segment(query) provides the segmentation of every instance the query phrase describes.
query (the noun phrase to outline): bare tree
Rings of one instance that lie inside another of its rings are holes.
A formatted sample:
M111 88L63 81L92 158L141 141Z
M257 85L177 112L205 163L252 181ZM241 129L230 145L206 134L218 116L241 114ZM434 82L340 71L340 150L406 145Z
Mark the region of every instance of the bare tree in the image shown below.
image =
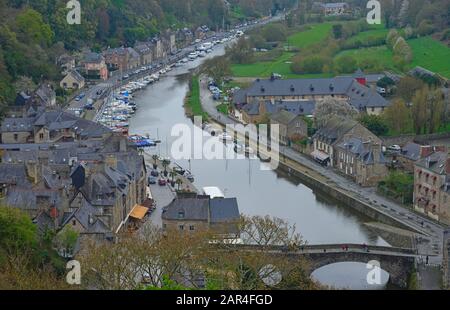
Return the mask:
M341 101L334 99L328 98L317 103L315 112L316 126L321 129L330 119L336 116L340 117L344 120L349 119L355 119L358 115L358 111L352 106L348 102Z

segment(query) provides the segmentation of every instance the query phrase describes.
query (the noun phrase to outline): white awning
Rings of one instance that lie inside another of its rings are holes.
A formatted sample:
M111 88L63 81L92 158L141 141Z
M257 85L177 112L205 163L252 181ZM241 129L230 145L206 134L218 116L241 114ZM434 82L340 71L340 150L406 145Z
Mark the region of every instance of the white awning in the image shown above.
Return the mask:
M324 161L330 158L331 157L327 154L323 152L317 150L315 151L311 154L315 159L321 160L319 161Z

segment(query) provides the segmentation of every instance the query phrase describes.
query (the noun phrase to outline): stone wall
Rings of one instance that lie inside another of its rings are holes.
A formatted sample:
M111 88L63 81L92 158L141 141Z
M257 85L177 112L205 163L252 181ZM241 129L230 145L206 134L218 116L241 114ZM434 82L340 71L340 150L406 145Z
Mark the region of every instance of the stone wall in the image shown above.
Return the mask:
M439 140L443 140L443 144L447 144L449 142L445 140L450 139L450 131L445 133L441 133L425 135L416 135L412 134L408 135L403 135L388 137L383 137L383 141L384 145L388 146L393 145L400 145L402 146L406 144L411 142L415 142L421 144L427 144L431 141L434 141L434 144L439 144Z
M370 218L385 224L399 227L408 230L419 232L405 223L400 221L362 201L359 200L337 189L310 176L292 169L280 162L280 170L286 171L290 174L299 178L307 186L323 194L331 197L343 203L347 206Z

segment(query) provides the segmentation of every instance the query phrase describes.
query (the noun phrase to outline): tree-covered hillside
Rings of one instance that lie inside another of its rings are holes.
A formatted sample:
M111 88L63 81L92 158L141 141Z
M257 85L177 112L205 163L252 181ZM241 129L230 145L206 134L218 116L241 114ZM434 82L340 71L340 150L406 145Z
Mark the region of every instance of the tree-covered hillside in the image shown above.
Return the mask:
M224 24L230 24L249 17L257 17L294 4L297 0L132 0L80 0L82 17L80 25L69 25L66 19L68 12L66 0L0 0L0 103L12 102L16 92L14 85L17 81L29 81L28 77L37 83L44 79L54 80L58 78L58 71L54 64L56 57L66 50L79 50L85 46L98 50L107 46L131 45L138 40L143 40L165 29L176 29L182 27L193 27L206 24L212 29L216 29Z

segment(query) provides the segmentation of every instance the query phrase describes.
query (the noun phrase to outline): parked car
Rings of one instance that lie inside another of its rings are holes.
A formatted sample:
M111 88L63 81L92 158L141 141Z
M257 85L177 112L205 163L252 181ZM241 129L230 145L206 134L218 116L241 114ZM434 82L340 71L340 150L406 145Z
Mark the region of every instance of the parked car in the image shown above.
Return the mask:
M152 170L151 172L151 176L155 177L159 177L159 172L156 170Z
M167 180L162 178L160 180L159 178L158 184L161 186L166 186L167 184Z
M396 152L400 152L401 150L401 146L397 145L392 145L388 147L388 150Z

